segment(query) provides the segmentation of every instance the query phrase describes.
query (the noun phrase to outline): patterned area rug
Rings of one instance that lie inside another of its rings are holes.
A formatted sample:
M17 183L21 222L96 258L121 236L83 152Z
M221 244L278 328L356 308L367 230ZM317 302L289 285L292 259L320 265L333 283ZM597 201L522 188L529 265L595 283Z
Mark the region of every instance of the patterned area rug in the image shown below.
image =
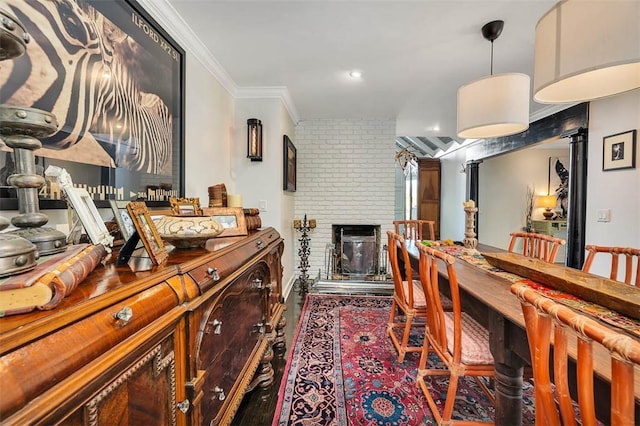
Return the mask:
M280 389L280 397L272 425L379 425L392 426L433 424L431 411L415 380L419 357L418 353L408 353L403 363L397 363L397 354L386 334L386 327L391 301L390 297L308 295ZM493 409L489 401L472 379L461 381L455 413L457 418L492 419ZM533 424L534 420L531 385L525 389L524 424ZM434 395L440 394L443 404L448 384L448 378L439 378L430 382ZM429 361L433 367L438 362L435 357ZM411 339L422 339L417 334Z

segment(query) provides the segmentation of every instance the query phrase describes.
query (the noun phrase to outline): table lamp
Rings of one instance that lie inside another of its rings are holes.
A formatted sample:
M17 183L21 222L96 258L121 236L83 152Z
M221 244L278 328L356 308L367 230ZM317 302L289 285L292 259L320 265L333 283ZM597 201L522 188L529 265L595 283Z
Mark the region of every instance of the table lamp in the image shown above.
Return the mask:
M552 195L548 195L546 196L538 196L537 199L536 205L545 209L543 213L542 213L546 220L550 220L554 217L554 213L551 209L556 206L556 197Z

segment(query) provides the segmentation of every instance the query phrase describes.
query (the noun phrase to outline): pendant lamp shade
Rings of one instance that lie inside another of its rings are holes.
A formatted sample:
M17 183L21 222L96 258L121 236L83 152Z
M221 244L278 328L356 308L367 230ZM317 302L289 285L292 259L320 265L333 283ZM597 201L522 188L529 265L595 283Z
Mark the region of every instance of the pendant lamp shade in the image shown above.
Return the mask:
M512 135L527 130L529 123L529 111L530 79L528 75L517 73L506 73L488 76L460 87L458 91L457 132L458 137L478 139Z
M459 88L457 102L457 135L462 138L481 139L511 135L519 133L527 129L529 125L530 79L528 75L517 73L493 74L493 42L500 36L505 21L497 20L485 24L481 30L483 37L491 42L491 75L474 81Z
M593 100L640 88L640 1L603 1L565 0L558 3L538 21L535 34L534 79L534 99L541 103L567 103Z

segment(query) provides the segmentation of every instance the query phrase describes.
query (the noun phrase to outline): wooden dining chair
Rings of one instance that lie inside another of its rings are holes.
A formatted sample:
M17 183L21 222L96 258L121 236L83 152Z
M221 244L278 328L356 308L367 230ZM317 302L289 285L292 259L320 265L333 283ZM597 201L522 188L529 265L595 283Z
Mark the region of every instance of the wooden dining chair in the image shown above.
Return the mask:
M421 282L428 302L426 336L423 343L417 377L417 382L427 400L437 424L476 424L485 422L466 420L453 420L452 416L458 388L458 380L464 376L472 376L493 404L496 398L481 377L493 378L494 374L494 361L490 351L488 331L467 314L461 311L461 304L455 267L455 258L419 243L417 245L420 255L419 267ZM443 409L440 411L438 403L432 394L432 389L425 379L429 377L444 376L449 376L449 383ZM439 283L446 281L439 279L439 264L447 273L452 304L452 310L447 312L442 307ZM430 368L428 356L431 349L447 368Z
M420 240L424 239L435 240L435 221L429 220L421 220L394 220L393 222L395 229L395 233L400 234L404 239ZM428 234L424 233L425 227L428 228Z
M521 252L524 256L537 258L550 263L556 262L555 261L559 247L565 245L566 241L563 239L544 234L521 232L512 232L510 235L510 242L508 248L508 252L514 252L518 241L522 240L522 248Z
M512 284L511 291L520 299L524 316L533 367L535 399L536 425L575 425L576 412L569 392L567 358L568 329L577 337L577 396L579 413L583 425L596 425L594 398L593 357L592 345L602 345L609 352L611 361L611 412L608 424L617 425L636 425L640 419L634 420L634 365L640 365L640 342L623 333L618 333L588 317L549 299L524 284ZM553 386L550 377L549 357L551 342L553 340Z
M395 232L387 231L388 237L388 252L394 285L392 304L387 327L387 332L394 346L398 352L398 361L403 362L407 352L417 352L421 351L421 346L409 346L410 332L416 318L426 318L426 299L420 281L412 279L413 273L404 238ZM404 268L404 275L400 267ZM402 259L398 258L400 252Z
M590 245L586 245L587 256L581 270L588 273L596 256L599 253L611 255L611 266L609 279L618 281L619 266L619 259L621 255L625 258L624 267L624 282L640 288L640 249L625 247L613 247ZM635 273L635 279L632 278Z

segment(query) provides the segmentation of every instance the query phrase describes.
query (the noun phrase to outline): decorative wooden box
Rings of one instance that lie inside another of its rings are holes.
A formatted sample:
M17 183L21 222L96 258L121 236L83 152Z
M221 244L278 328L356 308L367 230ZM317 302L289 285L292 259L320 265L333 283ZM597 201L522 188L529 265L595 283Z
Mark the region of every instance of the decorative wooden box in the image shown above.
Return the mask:
M640 289L634 286L580 271L572 268L550 263L537 259L528 257L515 253L482 253L483 257L492 265L504 270L521 276L542 284L576 296L584 300L592 302L608 308L635 319L640 319Z

